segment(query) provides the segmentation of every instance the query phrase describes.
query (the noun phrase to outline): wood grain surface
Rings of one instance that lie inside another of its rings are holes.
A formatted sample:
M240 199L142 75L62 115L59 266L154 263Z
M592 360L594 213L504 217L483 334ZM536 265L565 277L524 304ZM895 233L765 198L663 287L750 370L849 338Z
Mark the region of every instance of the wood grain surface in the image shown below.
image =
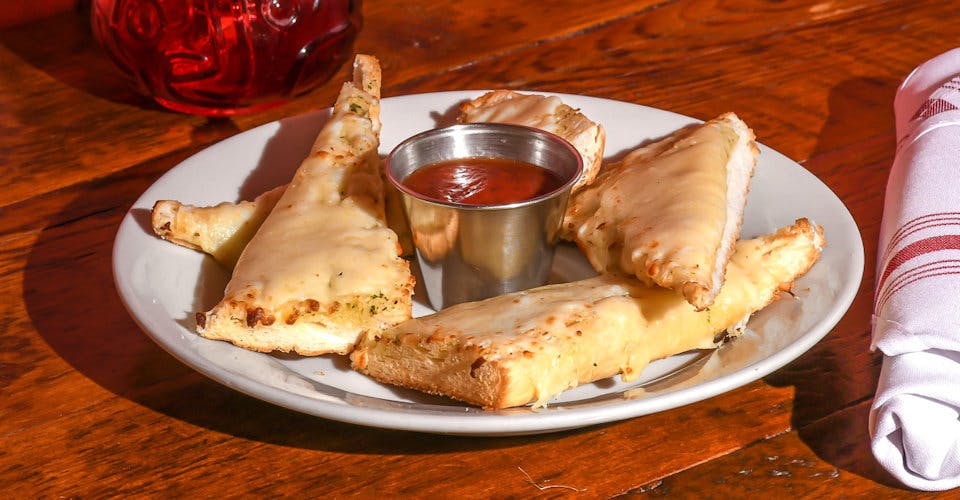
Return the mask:
M0 29L19 25L57 14L82 9L81 4L88 5L91 0L7 0L0 9Z
M383 63L385 96L444 90L506 88L591 95L658 107L703 119L734 110L755 130L760 141L801 163L831 188L849 208L860 229L866 252L864 279L853 305L830 334L797 360L761 380L699 403L617 423L540 436L488 438L437 436L360 427L296 413L241 394L192 371L153 343L128 315L114 289L110 256L118 224L135 199L164 172L216 141L273 120L329 106L338 88L332 83L281 106L255 114L215 120L169 112L131 90L90 36L88 12L72 10L0 30L0 169L5 175L0 203L0 493L13 498L280 496L313 497L614 497L619 495L695 498L805 497L892 498L924 496L901 487L878 466L869 450L867 415L879 372L880 357L869 350L873 273L885 182L894 151L892 100L899 81L917 64L954 46L960 6L932 0L747 1L721 0L508 2L370 1L363 2L364 26L355 49L377 55ZM348 71L342 67L331 82L343 81Z

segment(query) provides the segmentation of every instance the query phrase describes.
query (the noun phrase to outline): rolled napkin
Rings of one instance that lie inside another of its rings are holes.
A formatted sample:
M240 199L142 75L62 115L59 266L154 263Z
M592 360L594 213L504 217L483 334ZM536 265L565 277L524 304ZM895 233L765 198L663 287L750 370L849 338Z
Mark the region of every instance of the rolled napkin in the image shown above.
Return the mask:
M922 64L905 79L897 93L894 104L897 133L897 150L887 186L879 243L876 292L874 306L872 349L880 349L885 356L869 422L873 453L879 462L906 486L923 490L945 490L960 486L960 49L953 49Z

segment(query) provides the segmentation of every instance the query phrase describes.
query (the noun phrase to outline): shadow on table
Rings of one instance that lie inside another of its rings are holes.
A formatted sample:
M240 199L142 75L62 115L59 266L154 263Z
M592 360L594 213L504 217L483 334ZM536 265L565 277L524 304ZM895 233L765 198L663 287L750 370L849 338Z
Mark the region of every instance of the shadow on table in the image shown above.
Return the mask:
M112 62L93 37L88 16L71 12L65 14L53 16L20 26L0 30L0 42L24 61L59 81L97 98L147 109L160 110L164 109L151 99L134 91L123 74ZM103 78L90 78L90 74L103 75ZM66 58L71 61L65 64Z
M816 146L804 166L829 183L849 208L860 229L866 253L863 281L853 304L835 328L809 351L786 367L764 378L771 385L796 387L791 427L797 430L800 437L818 456L841 470L856 474L888 486L902 488L874 459L871 452L867 416L880 371L880 355L870 352L870 332L863 329L871 319L876 249L887 170L894 154L894 127L892 105L898 81L854 77L832 88L829 100L829 115L821 131ZM856 179L857 171L871 173L863 177L877 183L865 186ZM864 123L884 123L882 136L875 136L876 126L864 127ZM847 177L849 182L837 181Z

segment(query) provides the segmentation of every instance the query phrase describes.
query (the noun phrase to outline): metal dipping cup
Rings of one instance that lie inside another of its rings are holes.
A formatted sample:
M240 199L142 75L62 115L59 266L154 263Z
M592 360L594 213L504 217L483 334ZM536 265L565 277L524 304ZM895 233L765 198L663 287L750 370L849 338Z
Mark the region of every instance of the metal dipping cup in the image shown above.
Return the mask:
M525 126L489 123L478 123L449 126L420 133L399 144L387 158L386 171L389 181L400 191L406 217L410 227L422 277L430 303L437 311L458 303L474 301L543 285L548 281L558 234L572 186L581 178L583 166L580 154L569 142L553 134ZM542 196L519 202L500 205L473 205L435 201L403 185L404 179L419 168L444 160L476 157L513 159L544 167L558 174L564 182L559 188Z

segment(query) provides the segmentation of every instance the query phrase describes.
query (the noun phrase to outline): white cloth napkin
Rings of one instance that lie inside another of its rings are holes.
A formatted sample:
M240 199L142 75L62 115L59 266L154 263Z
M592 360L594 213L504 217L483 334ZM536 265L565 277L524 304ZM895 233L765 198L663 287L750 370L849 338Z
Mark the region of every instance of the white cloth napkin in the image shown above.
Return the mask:
M945 490L960 486L960 306L960 49L951 50L922 64L904 80L894 100L898 145L887 187L879 244L872 347L884 352L883 366L869 421L873 453L880 463L905 485L921 490Z

